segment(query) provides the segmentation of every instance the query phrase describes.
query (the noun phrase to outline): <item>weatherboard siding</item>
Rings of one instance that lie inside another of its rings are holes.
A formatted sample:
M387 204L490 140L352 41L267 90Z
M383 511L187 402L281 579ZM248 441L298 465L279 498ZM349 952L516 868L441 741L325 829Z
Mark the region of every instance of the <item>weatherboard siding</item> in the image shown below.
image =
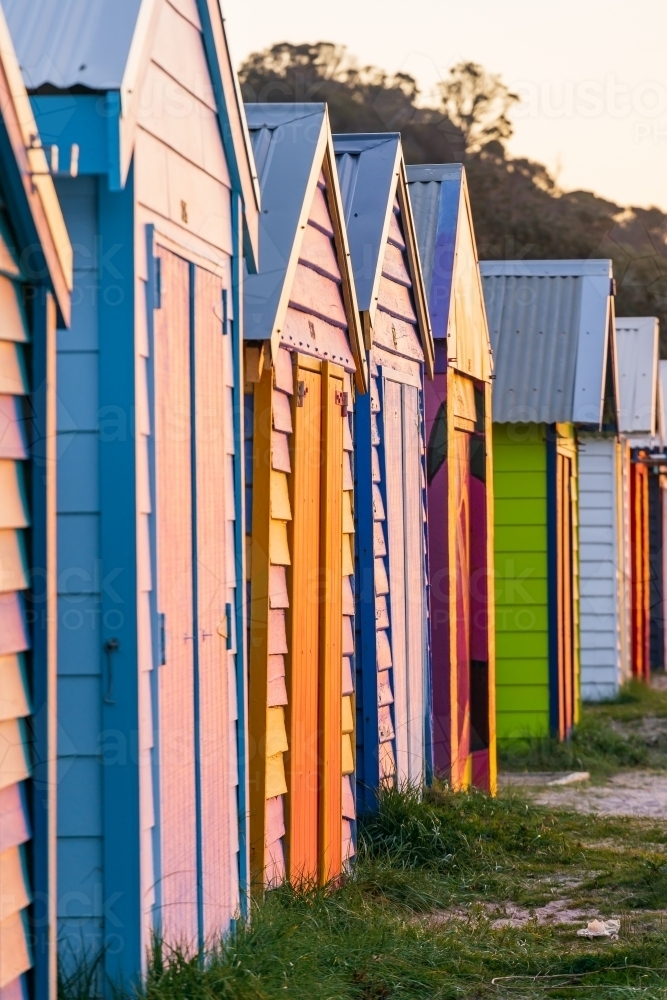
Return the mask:
M579 442L580 598L581 606L581 677L582 697L583 701L595 701L615 697L621 682L621 648L622 568L618 553L617 446L615 438L580 435Z
M113 588L113 567L102 573L100 541L98 382L98 305L99 273L97 180L91 176L75 180L56 179L56 187L74 250L74 279L72 327L58 330L57 356L58 400L57 422L58 442L57 489L58 557L58 754L57 867L59 935L65 961L94 955L102 944L104 913L102 784L103 778L101 701L105 695L102 658L102 586ZM110 435L127 431L124 413L105 413L105 434Z
M498 739L505 739L531 733L544 736L549 730L549 664L547 510L547 454L543 425L493 424L495 517L496 683Z

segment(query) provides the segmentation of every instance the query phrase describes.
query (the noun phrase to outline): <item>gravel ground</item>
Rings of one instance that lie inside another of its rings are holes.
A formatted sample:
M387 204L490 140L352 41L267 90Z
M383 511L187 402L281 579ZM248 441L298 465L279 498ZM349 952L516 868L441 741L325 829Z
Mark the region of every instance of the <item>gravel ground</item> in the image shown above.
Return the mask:
M620 773L601 784L593 785L589 782L561 787L535 787L534 798L540 804L587 813L610 815L667 819L667 773L633 770Z

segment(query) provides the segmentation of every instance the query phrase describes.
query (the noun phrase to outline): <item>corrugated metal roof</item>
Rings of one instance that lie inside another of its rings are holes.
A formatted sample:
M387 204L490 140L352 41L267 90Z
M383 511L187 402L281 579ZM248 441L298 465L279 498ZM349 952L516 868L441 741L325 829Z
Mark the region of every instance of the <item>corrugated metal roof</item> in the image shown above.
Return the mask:
M408 196L400 133L334 135L333 140L358 301L360 311L367 313L372 326L375 318L379 285L392 212L397 197L402 210L402 220L413 293L418 320L418 331L425 354L427 369L431 374L434 352L425 291L410 201Z
M32 90L48 83L60 89L81 85L96 90L120 89L142 3L151 4L152 0L46 0L1 0L9 26L27 87Z
M658 431L661 447L667 447L667 361L659 360L659 424Z
M440 164L434 165L407 166L407 172L410 196L417 233L419 251L425 285L428 291L431 321L434 339L446 339L449 316L457 230L463 181L463 168L461 164Z
M333 135L339 181L344 208L359 307L363 311L374 312L374 297L391 213L400 154L400 133L378 135Z
M634 434L655 435L657 431L658 381L658 321L656 317L619 318L615 321L619 374L619 428L623 433Z
M293 260L297 236L304 212L308 210L306 195L309 187L314 190L320 166L316 161L316 152L326 140L327 118L326 104L246 104L246 113L260 186L262 203L259 246L260 272L255 275L248 275L245 282L246 311L244 329L245 339L269 340L275 330L288 270Z
M609 342L612 263L608 260L582 261L530 261L480 262L489 328L494 355L493 419L497 422L573 422L601 425L604 400Z

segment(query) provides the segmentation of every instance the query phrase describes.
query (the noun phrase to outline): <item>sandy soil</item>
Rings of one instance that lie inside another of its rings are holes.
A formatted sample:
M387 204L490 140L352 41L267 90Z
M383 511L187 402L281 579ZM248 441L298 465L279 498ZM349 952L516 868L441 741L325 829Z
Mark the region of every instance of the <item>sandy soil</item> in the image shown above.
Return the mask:
M663 772L653 772L641 770L633 770L616 775L601 785L593 785L589 782L562 787L535 788L534 794L537 802L586 813L667 819L667 774Z

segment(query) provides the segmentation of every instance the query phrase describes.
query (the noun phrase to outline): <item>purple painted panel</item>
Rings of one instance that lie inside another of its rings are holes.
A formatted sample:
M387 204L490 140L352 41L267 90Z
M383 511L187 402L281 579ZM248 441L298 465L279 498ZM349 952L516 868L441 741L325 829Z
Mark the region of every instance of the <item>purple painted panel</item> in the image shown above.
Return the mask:
M472 660L488 661L488 602L487 553L486 490L485 484L474 476L470 476L470 519L471 523L470 556L471 589L470 602L471 645L470 654Z
M448 516L447 431L445 389L445 375L440 373L433 381L426 381L424 389L425 403L425 429L427 443L428 497L428 533L430 573L433 723L433 753L435 770L448 773L450 767L451 705L449 682L449 625Z

